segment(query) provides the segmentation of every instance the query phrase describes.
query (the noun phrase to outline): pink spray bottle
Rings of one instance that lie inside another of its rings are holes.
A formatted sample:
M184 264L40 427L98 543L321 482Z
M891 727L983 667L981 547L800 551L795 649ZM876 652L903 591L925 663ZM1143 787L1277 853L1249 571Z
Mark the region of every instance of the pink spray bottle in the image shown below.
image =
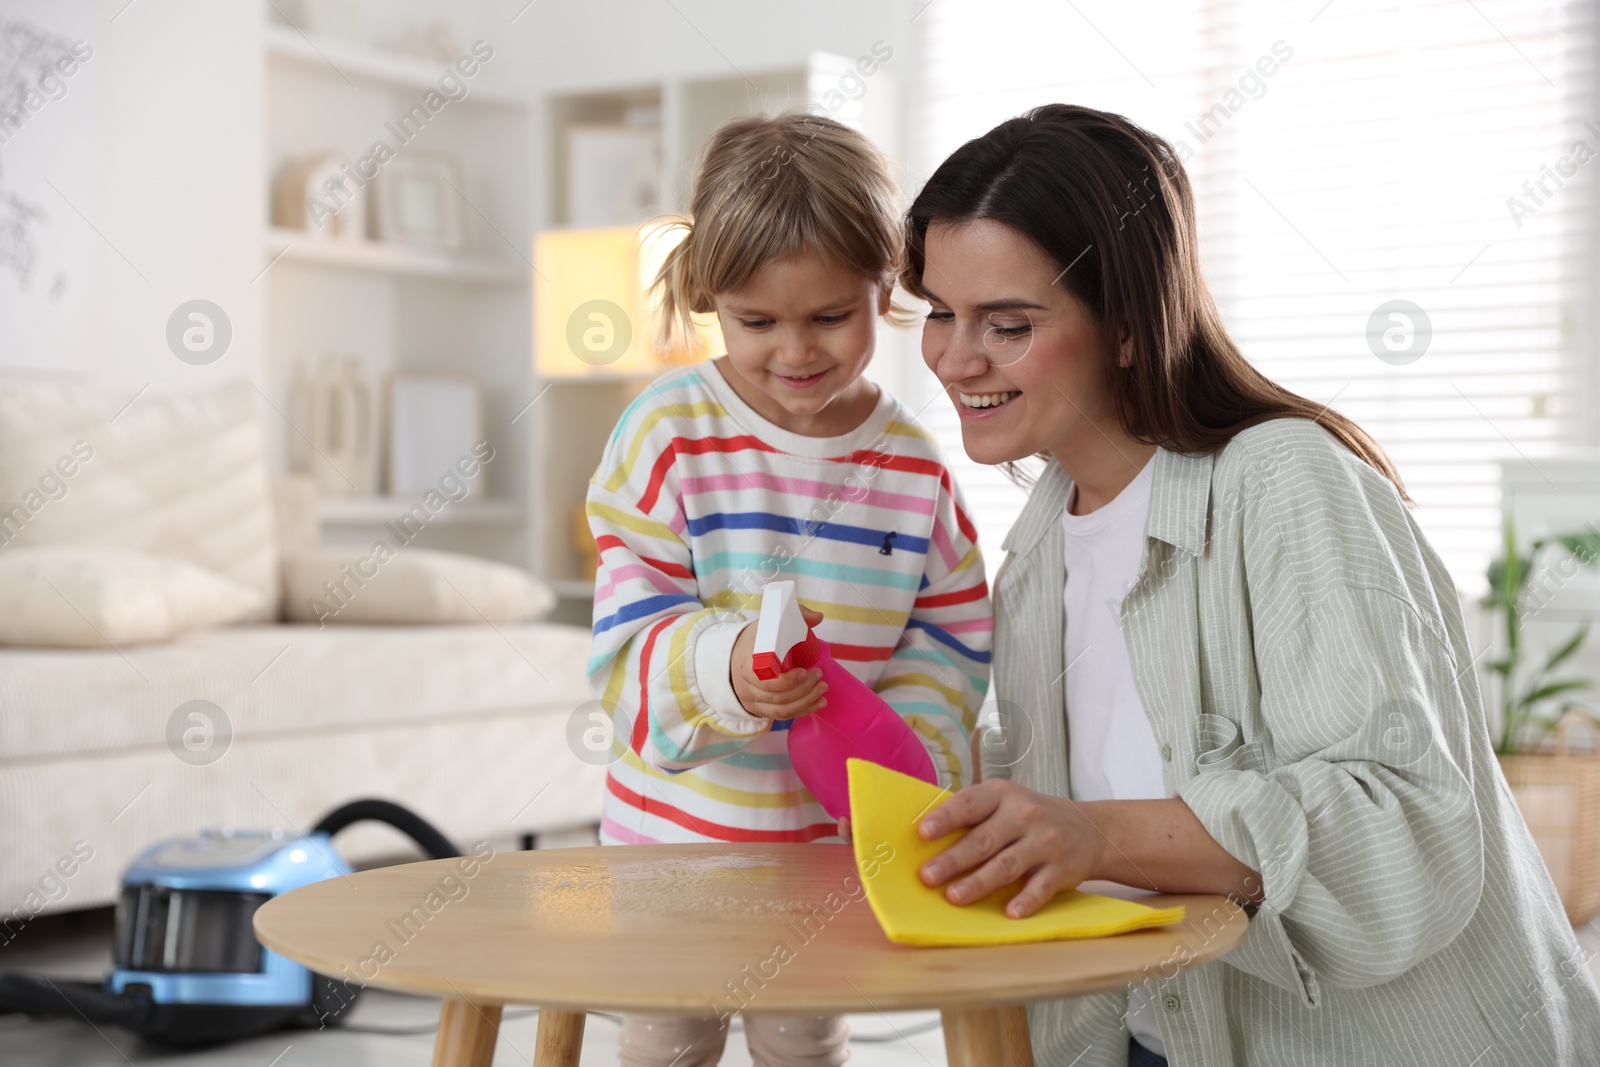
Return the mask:
M858 757L937 785L937 776L931 757L913 730L886 702L832 658L828 644L814 634L802 617L793 581L779 581L766 584L756 632L752 668L757 677L771 679L790 669L819 668L828 687L826 707L792 721L787 744L791 760L802 782L833 818L849 815L847 758Z

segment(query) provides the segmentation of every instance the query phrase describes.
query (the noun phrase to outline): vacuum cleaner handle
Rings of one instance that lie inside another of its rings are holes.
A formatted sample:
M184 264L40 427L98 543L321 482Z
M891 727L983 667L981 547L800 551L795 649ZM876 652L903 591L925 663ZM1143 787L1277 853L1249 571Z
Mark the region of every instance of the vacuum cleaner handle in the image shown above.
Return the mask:
M327 833L331 836L355 822L373 820L392 826L408 836L433 859L454 858L463 855L439 830L415 813L393 802L377 799L367 798L350 802L329 813L314 827L313 832Z

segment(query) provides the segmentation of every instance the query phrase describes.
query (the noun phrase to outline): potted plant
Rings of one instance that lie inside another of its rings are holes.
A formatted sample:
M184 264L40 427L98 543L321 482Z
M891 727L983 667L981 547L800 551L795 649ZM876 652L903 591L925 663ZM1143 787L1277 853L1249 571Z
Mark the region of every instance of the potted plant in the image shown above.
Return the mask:
M1580 566L1593 566L1600 557L1600 532L1592 530L1535 540L1522 555L1510 517L1505 522L1503 555L1488 568L1489 591L1482 603L1503 618L1504 654L1487 665L1495 680L1499 725L1495 745L1503 771L1555 883L1570 921L1576 925L1600 912L1600 753L1572 754L1568 745L1568 733L1577 722L1595 722L1595 715L1573 699L1573 694L1593 688L1592 679L1558 676L1561 669L1583 647L1589 627L1584 623L1538 662L1530 662L1523 627L1527 616L1538 611L1553 590L1528 586L1542 552L1559 545Z

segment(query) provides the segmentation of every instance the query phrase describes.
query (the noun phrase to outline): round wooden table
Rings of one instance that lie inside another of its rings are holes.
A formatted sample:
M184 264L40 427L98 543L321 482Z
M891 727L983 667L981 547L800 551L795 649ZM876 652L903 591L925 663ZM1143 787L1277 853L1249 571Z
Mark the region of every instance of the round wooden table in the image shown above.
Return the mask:
M726 1011L829 1014L940 1008L951 1067L1032 1067L1025 1002L1102 991L1207 962L1233 950L1247 930L1244 912L1223 896L1148 897L1152 906L1186 905L1184 923L1101 939L984 947L935 948L895 945L884 936L866 901L849 846L699 844L565 849L494 854L466 869L463 860L437 860L376 869L318 883L270 900L255 913L254 930L263 945L326 975L352 983L443 997L434 1067L490 1067L503 1004L539 1006L536 1067L576 1066L587 1009L719 1016Z

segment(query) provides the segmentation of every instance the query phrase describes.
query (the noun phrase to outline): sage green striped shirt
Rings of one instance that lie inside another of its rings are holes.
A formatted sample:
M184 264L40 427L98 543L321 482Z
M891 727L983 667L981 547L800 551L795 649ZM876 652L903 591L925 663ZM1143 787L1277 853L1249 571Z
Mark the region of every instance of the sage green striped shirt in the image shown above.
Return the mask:
M1261 874L1265 894L1242 945L1221 961L1178 974L1149 977L1169 1059L1175 1067L1346 1065L1473 1067L1600 1064L1600 995L1493 754L1457 595L1449 575L1388 482L1311 420L1281 418L1244 431L1214 456L1158 451L1140 576L1122 606L1123 630L1138 690L1162 754L1166 793L1183 799L1224 849ZM1026 712L1031 730L1007 729L1009 777L1042 793L1070 796L1064 692L1062 512L1071 480L1051 462L1003 546L1009 553L996 578L995 689L1003 708ZM1126 1064L1125 992L1031 1005L1034 1051L1039 1067L1122 1067Z

